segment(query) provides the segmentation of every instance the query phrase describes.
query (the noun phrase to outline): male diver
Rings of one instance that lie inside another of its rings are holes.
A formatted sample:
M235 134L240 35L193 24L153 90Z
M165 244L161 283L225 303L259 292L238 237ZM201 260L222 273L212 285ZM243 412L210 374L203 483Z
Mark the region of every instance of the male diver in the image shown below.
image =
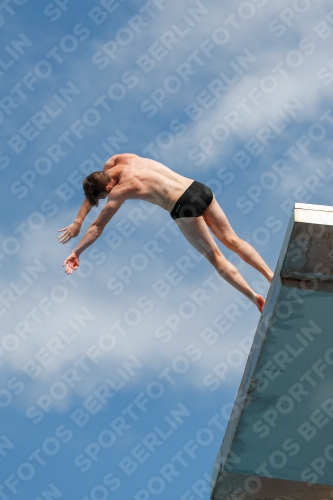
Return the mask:
M159 162L132 154L120 154L112 157L105 163L103 171L91 173L83 181L85 198L76 218L72 224L60 230L59 242L65 243L79 234L84 219L93 206L97 206L100 199L108 198L107 203L73 251L64 261L65 273L70 274L79 267L79 256L88 247L93 244L126 199L140 199L157 205L168 211L186 238L214 267L220 276L251 300L258 308L261 313L266 299L254 292L236 268L224 257L208 229L229 249L235 252L246 262L262 273L268 281L272 281L273 273L253 247L238 237L230 225L227 218L209 187L178 174Z

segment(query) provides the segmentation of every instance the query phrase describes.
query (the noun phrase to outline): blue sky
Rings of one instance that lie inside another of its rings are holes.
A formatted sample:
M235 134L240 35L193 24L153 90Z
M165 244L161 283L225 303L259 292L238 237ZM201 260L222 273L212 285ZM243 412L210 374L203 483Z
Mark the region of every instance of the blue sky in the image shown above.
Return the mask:
M293 202L332 205L333 158L332 151L333 110L331 104L333 69L331 47L333 35L332 9L329 1L238 2L198 1L60 1L36 3L30 2L9 2L1 7L0 106L2 191L0 312L2 321L0 410L2 419L1 498L74 498L78 500L117 498L144 500L150 498L192 500L208 498L209 479L242 375L259 315L254 306L217 276L213 268L190 247L166 212L141 202L127 201L92 248L82 254L80 270L70 279L63 274L62 263L76 242L58 245L56 231L72 222L82 201L81 181L89 172L100 169L112 153L131 152L159 160L181 174L210 185L236 232L255 247L274 270ZM225 253L257 291L267 294L268 286L260 275L224 248ZM95 209L85 222L84 231L98 213Z

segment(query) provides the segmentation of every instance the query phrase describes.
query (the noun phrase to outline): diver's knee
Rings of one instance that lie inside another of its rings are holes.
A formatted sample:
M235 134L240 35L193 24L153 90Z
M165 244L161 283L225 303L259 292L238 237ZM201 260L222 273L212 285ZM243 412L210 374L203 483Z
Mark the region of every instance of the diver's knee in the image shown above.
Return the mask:
M237 249L241 246L242 242L242 240L235 234L228 234L223 238L222 243L229 249L233 251L237 251Z

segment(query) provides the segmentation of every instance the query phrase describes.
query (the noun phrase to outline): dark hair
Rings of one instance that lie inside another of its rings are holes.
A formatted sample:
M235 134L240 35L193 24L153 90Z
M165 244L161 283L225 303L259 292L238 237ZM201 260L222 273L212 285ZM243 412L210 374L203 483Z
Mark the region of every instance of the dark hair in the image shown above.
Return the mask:
M101 171L103 172L94 172L86 177L82 182L85 195L86 198L92 206L98 206L98 201L97 197L103 192L107 189L105 189L110 180L110 177L108 173Z

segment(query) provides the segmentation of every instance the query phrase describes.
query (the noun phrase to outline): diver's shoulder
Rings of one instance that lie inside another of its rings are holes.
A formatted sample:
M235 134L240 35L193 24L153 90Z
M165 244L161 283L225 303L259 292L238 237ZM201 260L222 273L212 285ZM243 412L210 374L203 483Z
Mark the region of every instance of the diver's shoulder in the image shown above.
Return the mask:
M136 155L131 153L121 153L114 155L108 159L103 168L104 171L119 165L131 162L132 161L136 158L140 158Z

